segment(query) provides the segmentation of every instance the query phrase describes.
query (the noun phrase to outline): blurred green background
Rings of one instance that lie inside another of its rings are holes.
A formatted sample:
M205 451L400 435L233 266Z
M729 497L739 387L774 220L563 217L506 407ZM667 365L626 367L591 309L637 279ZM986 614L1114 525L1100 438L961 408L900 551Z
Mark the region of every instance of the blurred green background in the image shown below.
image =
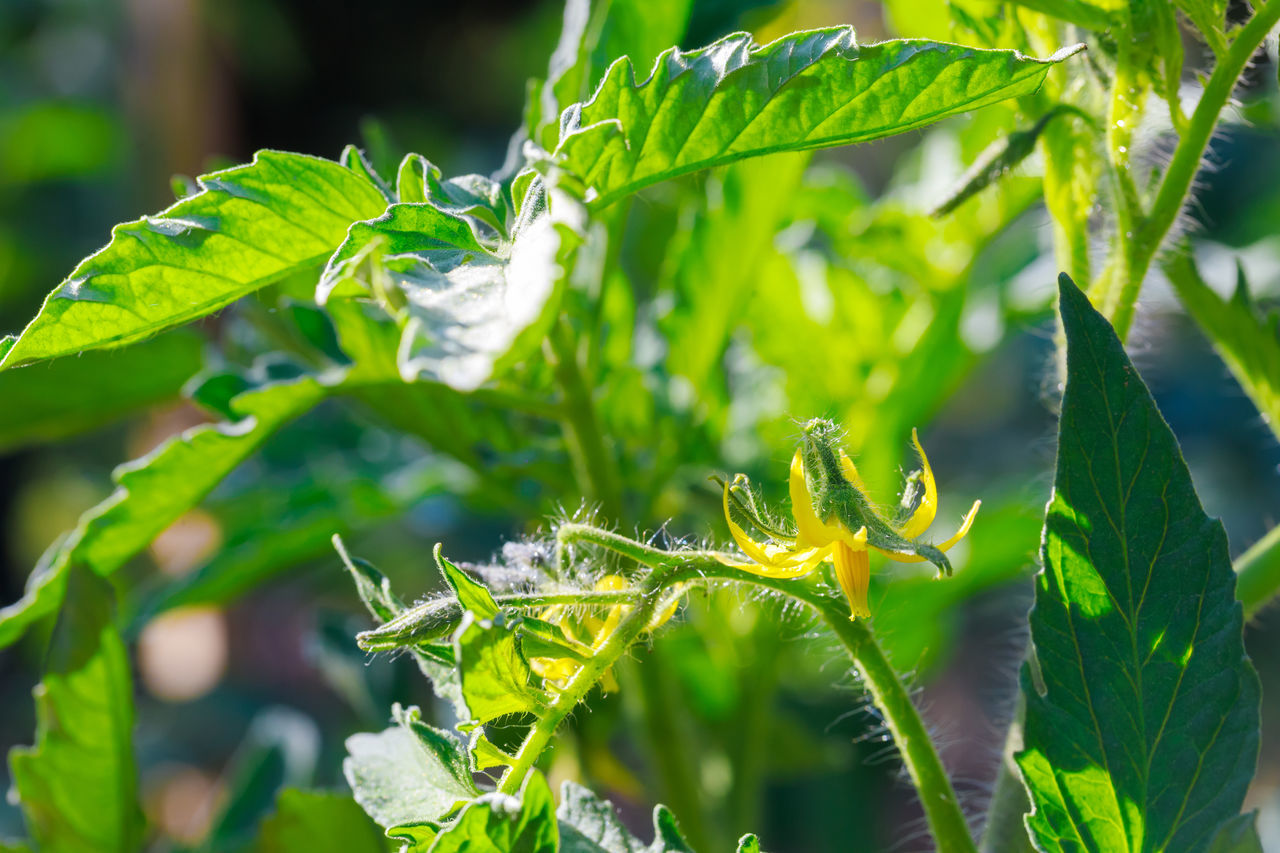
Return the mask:
M170 181L246 160L263 147L336 157L344 144L356 141L386 175L405 151L423 152L447 174L497 169L520 118L527 78L544 75L564 11L560 2L429 3L387 0L355 6L333 0L5 0L0 5L0 333L17 332L76 261L106 242L112 224L157 211L173 201ZM646 838L647 813L660 790L696 836L718 846L750 829L773 851L846 849L831 839L866 839L869 849L914 850L928 845L923 822L872 711L843 673L839 655L769 603L759 606L727 591L695 606L622 674L621 694L593 700L553 765L553 775L588 775ZM225 814L223 792L254 773L267 795L282 782L340 786L344 737L383 727L391 701L434 706L430 690L406 659L365 659L349 638L367 623L335 558L308 560L232 608L180 612L153 623L136 639L143 791L157 849L201 844L212 822L249 831L261 813ZM1051 321L1047 309L1055 275L1048 215L1036 206L995 246L964 319L967 340L984 355L925 433L938 478L959 505L966 494L989 499L963 561L987 558L1009 568L940 620L933 646L912 650L924 707L967 804L980 811L1012 705L1039 520L1051 477L1054 429ZM1280 447L1209 347L1157 281L1151 285L1130 350L1180 439L1208 512L1224 519L1236 555L1280 521ZM39 554L88 507L110 493L109 470L202 418L188 404L165 399L141 417L72 439L0 451L0 603L14 602ZM1226 288L1243 262L1256 298L1266 303L1280 293L1280 129L1274 56L1252 72L1240 122L1216 139L1191 221L1211 282ZM275 499L237 496L231 482L219 510L187 516L150 549L148 571L181 576L226 547L224 520L236 514L267 520L306 499L310 482L359 482L362 470L411 464L423 449L333 406L287 429L253 463L283 484ZM480 560L529 530L528 519L452 498L446 480L405 485L411 509L351 539L353 551L373 559L410 595L434 584L429 549L439 539L458 560ZM877 2L698 2L685 47L743 28L773 34L809 26L852 22L865 42L895 33ZM38 679L38 641L0 653L0 750L30 740L34 725L29 689ZM1263 760L1249 805L1262 809L1263 838L1280 850L1280 703L1264 705ZM853 169L871 197L882 193L895 166L917 157L921 134L909 135L820 157ZM1280 622L1264 611L1247 638L1268 695L1280 695ZM647 756L645 740L662 736L704 743L689 755ZM19 834L18 811L0 802L0 837ZM877 625L886 632L921 616L905 607ZM941 195L958 172L929 173ZM670 531L673 535L723 536L711 527ZM750 784L732 777L731 767L752 769ZM772 450L779 476L790 448ZM198 328L217 338L219 317ZM531 485L529 504L550 512Z

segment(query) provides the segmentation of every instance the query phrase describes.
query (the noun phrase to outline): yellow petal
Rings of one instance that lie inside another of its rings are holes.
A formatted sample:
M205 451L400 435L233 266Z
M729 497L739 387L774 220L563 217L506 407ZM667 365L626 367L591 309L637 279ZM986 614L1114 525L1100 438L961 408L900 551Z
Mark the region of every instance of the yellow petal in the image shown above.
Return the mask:
M916 509L904 524L899 532L904 538L914 539L922 535L930 526L935 518L937 506L937 494L936 485L928 459L919 440L917 431L913 428L912 441L920 460L924 490L924 496Z
M715 555L716 559L724 564L745 569L754 573L775 577L797 577L813 569L809 568L797 574L789 573L811 558L815 548L789 548L775 544L761 544L750 537L733 519L730 513L728 491L727 485L724 491L723 504L727 522L734 541L752 563L740 563L722 555ZM773 575L774 571L783 573ZM770 571L758 571L765 568Z
M973 505L955 534L943 542L936 545L939 550L946 552L966 536L971 526L981 505L981 501L977 500ZM878 549L888 558L897 562L910 563L927 561L926 557L913 554L901 554Z
M835 575L851 607L851 620L859 618L869 618L868 593L870 568L868 551L864 548L856 549L843 541L836 544L834 554ZM865 527L863 533L865 539Z
M824 547L829 545L841 536L843 529L837 524L823 523L814 511L812 498L805 479L804 466L801 451L797 450L791 463L789 481L789 491L792 504L792 511L797 527L797 547Z
M866 485L862 480L855 464L845 451L841 450L839 453L842 472L847 480L851 483L865 496L869 495Z

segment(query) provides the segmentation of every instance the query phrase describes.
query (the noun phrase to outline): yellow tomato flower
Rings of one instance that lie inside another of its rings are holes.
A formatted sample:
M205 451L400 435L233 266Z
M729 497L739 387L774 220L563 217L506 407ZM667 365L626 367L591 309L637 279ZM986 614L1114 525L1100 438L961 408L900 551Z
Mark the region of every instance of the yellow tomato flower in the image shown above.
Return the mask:
M779 530L760 517L743 485L745 476L724 484L723 507L735 543L749 559L745 562L720 553L715 556L724 564L772 578L797 578L807 575L828 559L834 564L835 576L851 606L851 619L868 618L869 548L899 562L931 561L947 574L952 570L944 554L968 533L981 503L977 500L954 535L935 546L919 541L935 519L938 497L932 470L914 429L911 437L922 467L908 478L897 519L887 520L871 501L854 463L836 444L839 434L832 423L815 419L805 426L805 439L793 457L790 468L789 487L795 533ZM770 538L768 542L757 542L735 519L735 511Z

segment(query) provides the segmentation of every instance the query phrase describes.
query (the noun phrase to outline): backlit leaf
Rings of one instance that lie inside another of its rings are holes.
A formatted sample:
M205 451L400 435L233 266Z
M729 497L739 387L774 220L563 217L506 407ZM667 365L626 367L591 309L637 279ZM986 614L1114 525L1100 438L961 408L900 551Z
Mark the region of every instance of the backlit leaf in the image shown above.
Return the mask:
M37 729L35 747L17 747L9 753L14 783L30 834L44 853L129 853L142 848L143 820L137 801L137 768L133 753L134 708L128 654L113 621L112 589L105 581L82 569L74 569L67 583L67 604L55 630L45 674L36 689Z
M593 191L588 201L600 207L658 181L743 158L784 150L812 149L867 141L922 127L941 118L1035 91L1051 66L1075 52L1067 49L1044 61L1012 51L979 49L924 41L891 41L873 45L857 45L852 28L839 27L790 35L761 47L746 34L734 34L697 51L668 50L659 57L653 76L637 85L629 60L616 61L591 99L567 112L556 151L567 169L580 176Z
M85 259L52 294L0 363L4 368L96 348L125 345L216 311L234 301L297 270L322 265L344 239L351 223L380 215L386 202L371 182L340 164L314 157L261 150L252 163L200 177L202 192L181 200L160 214L117 226L107 247Z

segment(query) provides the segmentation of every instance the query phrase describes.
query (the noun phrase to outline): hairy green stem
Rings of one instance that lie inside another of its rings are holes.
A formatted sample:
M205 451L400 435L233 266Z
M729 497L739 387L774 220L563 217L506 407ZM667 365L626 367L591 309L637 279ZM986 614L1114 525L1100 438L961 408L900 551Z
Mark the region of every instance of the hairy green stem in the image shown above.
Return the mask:
M1131 324L1139 290L1152 261L1180 212L1222 111L1229 100L1240 75L1269 32L1280 20L1280 0L1267 0L1238 32L1212 73L1164 174L1149 213L1141 223L1134 238L1134 254L1123 278L1113 323L1119 336L1124 339Z
M610 455L600 429L591 392L581 372L572 331L563 319L552 330L548 338L548 353L556 379L564 395L561 413L565 439L580 485L598 505L605 518L615 520L620 517L622 506L621 490L615 462Z

